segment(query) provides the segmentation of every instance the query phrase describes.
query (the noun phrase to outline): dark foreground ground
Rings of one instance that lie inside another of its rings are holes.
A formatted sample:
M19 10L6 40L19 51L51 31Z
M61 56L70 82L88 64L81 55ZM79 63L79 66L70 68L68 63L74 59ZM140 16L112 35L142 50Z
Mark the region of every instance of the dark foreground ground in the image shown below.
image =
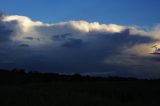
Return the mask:
M29 72L31 73L25 73L24 71L16 70L10 71L4 70L0 70L0 106L160 106L160 80L140 80L128 78L103 78L83 77L77 74L70 76L61 75L55 74L44 74Z

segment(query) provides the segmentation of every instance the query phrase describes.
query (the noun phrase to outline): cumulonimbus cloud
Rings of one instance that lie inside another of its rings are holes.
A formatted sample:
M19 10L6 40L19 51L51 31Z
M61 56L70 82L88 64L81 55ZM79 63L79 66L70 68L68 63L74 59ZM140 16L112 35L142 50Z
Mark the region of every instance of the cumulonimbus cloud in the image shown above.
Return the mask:
M142 77L160 77L160 73L157 71L160 69L159 62L156 58L160 57L150 54L155 50L151 47L156 43L159 43L160 37L160 29L159 25L150 30L147 30L132 26L125 26L113 24L102 24L95 22L90 23L86 21L73 21L54 23L45 23L38 21L34 21L29 18L25 16L13 15L0 15L0 67L5 68L9 67L12 68L16 67L21 68L43 70L47 70L55 72L69 72L92 73L105 73L111 75ZM151 71L153 67L158 67L153 71Z

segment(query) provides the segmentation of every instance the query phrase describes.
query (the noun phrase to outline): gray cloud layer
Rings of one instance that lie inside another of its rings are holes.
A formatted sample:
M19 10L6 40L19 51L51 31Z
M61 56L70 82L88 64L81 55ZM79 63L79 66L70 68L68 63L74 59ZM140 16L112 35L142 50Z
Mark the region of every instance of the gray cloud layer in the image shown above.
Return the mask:
M155 49L151 48L154 44L159 42L160 38L160 27L158 26L148 31L132 26L124 26L113 24L101 24L97 22L90 23L85 21L75 21L63 22L52 24L45 23L38 21L33 21L29 18L24 16L12 15L0 15L0 68L22 68L34 70L46 70L54 72L61 72L68 73L77 72L85 74L100 75L129 76L134 77L145 78L149 77L156 78L160 78L160 66L159 64L160 60L160 56L151 54Z

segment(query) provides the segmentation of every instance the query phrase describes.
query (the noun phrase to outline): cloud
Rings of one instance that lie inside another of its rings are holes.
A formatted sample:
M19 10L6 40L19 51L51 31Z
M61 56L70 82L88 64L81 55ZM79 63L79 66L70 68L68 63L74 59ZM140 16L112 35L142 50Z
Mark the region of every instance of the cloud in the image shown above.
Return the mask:
M85 46L85 44L82 39L81 39L69 38L71 39L67 39L69 40L67 41L62 44L63 47L72 48L79 48Z
M29 45L25 44L21 44L18 46L25 47L29 47Z
M56 72L61 72L70 73L74 72L95 74L100 75L105 73L105 75L111 75L141 77L139 78L150 77L156 78L160 77L159 68L160 70L159 61L160 56L151 54L154 50L151 46L158 43L160 39L160 29L159 25L149 30L146 30L138 27L132 26L125 26L113 24L102 24L95 22L90 23L86 21L73 21L54 23L45 23L38 21L34 21L29 18L25 16L13 15L0 15L0 62L0 68L21 68L37 70L46 70ZM152 69L156 66L155 70Z

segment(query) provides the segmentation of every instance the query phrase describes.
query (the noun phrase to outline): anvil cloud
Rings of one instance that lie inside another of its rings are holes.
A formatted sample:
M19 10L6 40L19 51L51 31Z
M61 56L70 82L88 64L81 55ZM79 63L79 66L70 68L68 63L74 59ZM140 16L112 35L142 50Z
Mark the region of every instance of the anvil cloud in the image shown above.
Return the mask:
M0 14L0 68L22 68L32 70L38 70L54 72L71 73L78 73L95 75L114 76L134 77L143 78L160 78L160 64L160 56L151 54L154 50L151 46L158 43L160 39L160 26L158 25L148 30L139 27L131 26L125 26L113 24L101 24L98 22L88 22L83 20L77 21L73 21L54 23L45 23L38 21L32 21L29 17L16 15L8 15Z

